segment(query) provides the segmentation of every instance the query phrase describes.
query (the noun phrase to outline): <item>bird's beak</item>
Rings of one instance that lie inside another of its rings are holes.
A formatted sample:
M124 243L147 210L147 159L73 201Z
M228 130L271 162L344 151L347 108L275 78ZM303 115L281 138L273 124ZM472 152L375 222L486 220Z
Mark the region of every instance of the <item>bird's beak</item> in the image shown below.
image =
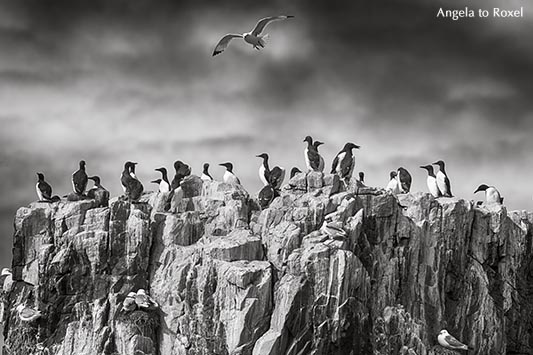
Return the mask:
M432 165L439 165L437 164L439 163L436 162L432 163Z

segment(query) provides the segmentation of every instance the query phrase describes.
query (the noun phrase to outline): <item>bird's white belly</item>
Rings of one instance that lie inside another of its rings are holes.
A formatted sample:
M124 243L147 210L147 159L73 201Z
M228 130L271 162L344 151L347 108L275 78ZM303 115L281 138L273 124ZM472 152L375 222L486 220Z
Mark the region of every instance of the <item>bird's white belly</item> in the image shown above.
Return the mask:
M42 201L43 200L43 196L42 193L39 188L39 184L37 182L36 187L36 192L38 196L39 201Z
M310 160L308 156L308 149L307 147L304 151L304 155L306 166L308 170L308 171L312 171L313 170L311 166Z
M428 176L427 179L427 184L429 192L435 197L438 197L439 195L439 191L436 178L432 176Z
M491 187L489 187L486 191L486 202L489 204L493 204L495 203L500 204L501 198L500 194L499 193L495 188Z
M438 188L443 196L448 194L447 187L445 181L445 176L442 172L438 171L436 175L436 179Z
M263 164L261 164L261 166L259 168L259 176L261 181L263 182L264 186L270 185L265 177L265 170L266 170Z
M160 192L169 192L170 190L170 186L166 181L162 180L159 185L159 188Z

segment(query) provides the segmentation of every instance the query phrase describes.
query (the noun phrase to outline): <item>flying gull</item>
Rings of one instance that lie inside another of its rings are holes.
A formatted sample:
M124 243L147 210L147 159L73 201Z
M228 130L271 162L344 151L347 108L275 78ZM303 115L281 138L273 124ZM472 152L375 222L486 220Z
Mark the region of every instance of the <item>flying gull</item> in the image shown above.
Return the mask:
M258 22L252 31L247 33L241 34L228 34L223 37L218 43L214 49L213 56L215 56L223 52L228 46L231 40L235 38L241 38L247 43L251 44L254 48L258 50L265 47L266 44L265 39L268 35L262 35L263 31L269 23L280 20L284 20L295 17L293 16L285 16L277 16L267 17L260 20Z

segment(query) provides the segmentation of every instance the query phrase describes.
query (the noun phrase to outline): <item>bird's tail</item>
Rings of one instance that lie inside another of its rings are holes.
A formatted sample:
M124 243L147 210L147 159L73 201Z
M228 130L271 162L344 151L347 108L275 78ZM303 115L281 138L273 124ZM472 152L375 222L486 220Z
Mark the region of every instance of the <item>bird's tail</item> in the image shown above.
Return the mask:
M263 46L263 49L266 45L269 38L269 34L268 33L259 37L259 42L262 48Z

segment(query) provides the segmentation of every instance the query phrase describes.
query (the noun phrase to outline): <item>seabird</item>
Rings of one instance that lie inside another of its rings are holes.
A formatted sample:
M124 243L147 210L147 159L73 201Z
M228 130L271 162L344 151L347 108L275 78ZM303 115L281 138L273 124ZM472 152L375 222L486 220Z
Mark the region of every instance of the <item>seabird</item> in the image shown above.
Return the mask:
M303 142L307 142L307 146L304 151L304 156L306 164L308 171L318 171L320 164L320 159L321 157L316 148L314 145L313 140L311 136L306 136Z
M3 268L1 273L0 276L0 284L2 288L5 293L9 293L11 291L13 284L13 277L11 269L7 268Z
M98 207L107 207L110 195L109 191L101 185L101 181L99 176L92 176L87 178L94 182L94 186L88 190L87 195L90 198L95 199Z
M274 21L281 20L289 19L295 17L290 15L286 16L275 16L264 18L258 21L258 22L252 31L242 34L228 34L222 37L222 38L218 43L215 48L212 55L215 56L223 52L228 46L231 40L235 38L242 38L245 42L250 44L256 49L264 48L266 44L265 40L268 35L262 35L263 30L265 29L268 24Z
M500 194L498 190L493 186L489 186L485 184L481 184L474 192L475 193L482 191L486 192L485 193L485 199L487 204L501 204L503 203L503 199Z
M420 166L421 169L425 169L426 170L428 174L427 179L427 183L428 191L435 197L441 197L440 190L438 189L436 177L434 173L434 170L432 165L423 165L425 166Z
M452 197L453 195L452 194L450 181L445 171L445 163L441 160L440 160L432 164L439 166L439 170L436 174L437 185L442 196L447 197Z
M208 170L209 168L209 163L204 163L203 166L203 171L201 176L201 180L206 181L213 181L213 179Z
M352 152L353 149L358 149L361 147L353 143L346 143L343 149L335 156L332 166L331 172L332 174L336 173L339 177L345 181L345 182L351 178L355 165L355 157Z
M281 188L282 184L285 177L285 169L282 167L276 166L271 170L270 177L270 185L276 190L282 189Z
M400 188L399 183L397 179L397 172L395 171L391 171L390 174L390 180L386 188L387 191L389 191L395 195L399 194L400 192Z
M440 345L448 349L457 350L468 350L468 346L462 343L448 333L447 330L443 329L444 330L441 330L438 336L438 341Z
M134 292L130 292L123 301L122 308L125 312L130 312L136 310L137 308L136 298L137 294Z
M262 162L259 168L259 175L260 179L263 184L263 186L268 186L270 183L270 175L271 173L268 162L269 157L267 153L263 153L255 156L262 159Z
M313 146L315 149L317 155L318 153L319 158L318 171L323 172L324 170L325 164L324 159L320 154L318 150L318 148L319 146L324 144L323 142L319 141L315 141L313 142Z
M293 167L291 170L290 175L290 179L291 179L296 175L302 172L298 167Z
M155 169L155 171L159 171L161 174L162 175L160 180L159 183L159 192L169 192L170 190L170 182L169 182L166 168L163 167Z
M42 316L41 312L32 308L27 307L21 304L20 304L15 308L18 313L20 320L24 322L31 322L36 320Z
M72 174L72 182L73 190L76 194L81 195L83 195L86 189L88 181L88 177L85 170L86 163L83 159L79 163L79 169Z
M232 184L236 184L241 185L240 181L237 177L233 172L233 164L230 162L225 162L227 163L222 163L218 165L222 166L226 168L226 170L223 176L223 182L225 183Z
M398 172L397 176L400 190L400 193L409 193L412 181L412 179L411 175L405 168L401 167L399 169L398 167Z
M274 199L276 197L276 193L273 187L269 185L265 185L260 191L258 195L258 202L262 209L266 209Z
M38 181L36 185L36 190L39 200L39 202L50 202L52 199L52 188L44 179L44 174L42 173L37 173L38 179Z
M150 296L148 295L144 289L139 289L135 295L134 300L136 304L139 308L145 309L149 309L149 310L158 308L159 306L157 302Z
M186 164L179 160L174 163L175 175L173 180L172 181L171 185L171 189L174 190L179 187L183 179L191 174L191 168Z
M362 171L358 173L359 179L360 182L364 184L365 175L364 172L363 173Z
M121 181L125 191L126 196L127 196L129 201L134 202L138 201L142 195L144 188L141 182L136 178L132 177L132 171L134 175L134 168L136 164L131 162L126 162L124 166L124 170L122 174Z
M137 163L136 163L129 161L124 164L124 169L121 176L121 184L123 188L123 190L125 193L128 187L128 183L132 180L136 177L132 176L131 172L134 171L134 168Z

